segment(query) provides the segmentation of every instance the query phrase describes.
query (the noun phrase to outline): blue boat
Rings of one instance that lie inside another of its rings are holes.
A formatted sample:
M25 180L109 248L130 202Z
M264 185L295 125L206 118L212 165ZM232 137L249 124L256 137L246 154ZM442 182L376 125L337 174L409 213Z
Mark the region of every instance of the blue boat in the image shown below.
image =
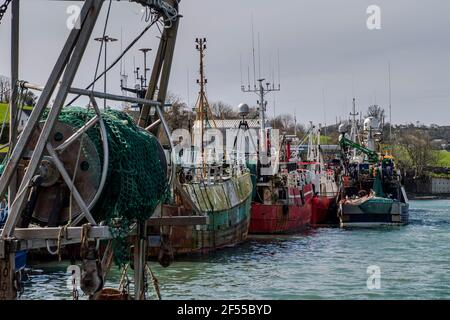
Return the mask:
M15 270L16 272L20 271L24 269L26 265L27 256L27 252L25 250L21 250L16 252L15 261Z
M25 250L21 250L16 252L15 261L15 270L16 272L20 271L24 269L26 265L27 252ZM0 201L0 228L3 228L8 216L8 208L6 203L2 201L1 203Z

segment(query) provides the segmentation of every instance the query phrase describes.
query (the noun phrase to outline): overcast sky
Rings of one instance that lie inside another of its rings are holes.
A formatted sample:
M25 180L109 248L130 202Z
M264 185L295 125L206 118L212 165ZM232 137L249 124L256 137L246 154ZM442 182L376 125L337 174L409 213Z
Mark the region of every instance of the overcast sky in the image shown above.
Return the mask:
M424 123L450 124L450 40L450 1L446 0L269 0L182 0L181 5L182 20L177 44L169 89L193 105L198 91L196 84L198 68L198 54L193 43L196 37L206 37L208 41L206 63L209 101L221 100L235 106L242 102L256 104L257 95L240 92L241 73L240 62L241 58L246 80L248 65L253 70L251 55L252 49L251 21L253 15L256 50L260 34L261 76L272 80L273 69L277 67L277 50L280 56L281 92L268 95L268 115L276 114L296 112L298 121L304 123L308 121L334 123L337 117L347 118L351 108L352 96L357 97L357 110L366 110L369 105L376 103L388 109L388 62L391 61L393 123L400 123L420 121ZM68 4L81 4L75 1L21 0L21 80L44 84L69 32L66 26ZM124 47L147 25L142 19L141 6L127 1L113 2L108 34L120 40L122 28ZM91 41L74 85L81 88L92 80L99 47L97 42ZM0 26L0 74L9 76L9 44L10 16L8 12ZM133 58L141 68L143 58L138 49L144 47L157 48L156 32L149 32L125 58L125 68L132 79ZM366 25L368 6L374 4L381 8L381 30L369 30ZM119 66L108 76L108 91L119 94ZM102 14L94 32L94 37L101 36L107 6L105 1ZM120 53L120 42L116 42L108 48L110 61ZM102 90L101 81L96 89ZM258 51L256 55L258 73ZM275 70L276 83L279 78Z

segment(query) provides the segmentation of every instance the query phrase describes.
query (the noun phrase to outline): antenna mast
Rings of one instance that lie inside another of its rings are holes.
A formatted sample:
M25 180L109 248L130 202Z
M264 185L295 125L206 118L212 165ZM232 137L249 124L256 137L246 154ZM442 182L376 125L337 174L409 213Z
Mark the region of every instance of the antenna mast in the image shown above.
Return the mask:
M203 166L205 165L204 158L204 153L205 149L204 142L205 132L207 128L216 127L213 115L211 110L209 104L208 100L206 96L206 89L207 79L205 78L204 65L204 61L206 46L206 38L196 38L196 48L199 52L200 58L200 79L197 79L200 89L196 107L197 111L197 116L196 118L197 122L200 122L201 140L201 148L202 162ZM212 126L210 121L210 120L212 120Z
M254 33L254 29L253 14L252 16L252 49L253 67L253 77L254 87L256 90L256 66L255 49L255 44Z
M353 102L352 111L350 114L350 116L352 116L351 136L351 140L356 143L357 143L357 138L358 130L356 120L356 116L360 115L358 114L360 113L356 112L356 98L353 98ZM355 158L356 156L356 149L353 150L354 156Z
M392 144L392 100L391 81L391 65L389 61L388 65L388 69L389 87L389 140Z
M272 92L281 91L281 87L279 83L277 88L275 85L268 82L264 83L265 79L258 79L259 84L259 88L252 89L248 89L243 86L241 88L242 92L252 92L258 94L259 98L257 102L259 106L259 110L261 123L261 129L265 131L266 125L266 113L265 115L267 104L267 100L266 102L265 97L268 93Z
M297 138L297 124L296 111L294 111L294 134Z
M270 92L281 91L280 78L280 67L279 50L277 51L278 73L278 86L275 86L275 82L263 82L267 79L262 78L258 79L259 85L258 87L255 80L254 88L251 90L250 79L250 74L249 77L249 82L247 88L241 83L241 88L242 92L250 92L255 93L259 96L259 100L257 101L260 121L260 130L265 133L266 127L266 120L267 102L264 97ZM252 18L252 52L254 77L256 77L255 46L254 28L253 15ZM260 58L260 37L259 33L258 33L259 69L259 73L261 73ZM261 140L263 144L263 149L264 149L266 138ZM258 75L261 76L261 74Z

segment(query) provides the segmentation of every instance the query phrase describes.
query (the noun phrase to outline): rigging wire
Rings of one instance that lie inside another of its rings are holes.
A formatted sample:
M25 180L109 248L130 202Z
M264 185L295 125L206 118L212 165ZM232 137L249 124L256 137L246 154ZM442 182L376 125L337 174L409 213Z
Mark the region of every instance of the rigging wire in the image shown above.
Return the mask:
M95 84L95 80L97 76L100 64L101 56L103 50L104 42L105 41L101 41L101 43L97 60L95 72L94 77L94 82L92 87L92 91L94 91ZM102 38L103 39L105 39L107 27L109 21L110 13L112 2L112 0L110 0L106 17L103 31Z
M113 62L109 67L95 78L94 81L89 84L85 89L86 90L87 90L91 89L96 82L103 77L103 75L111 70L115 65L121 61L121 60L125 55L142 37L155 23L157 23L158 19L154 20L146 27L141 32L125 49ZM74 99L69 102L66 106L72 105L75 102L81 97L81 95L77 95Z
M75 180L78 172L79 164L81 156L81 153L85 136L85 134L83 134L80 139L80 142L75 164L74 171L72 179L72 185L70 186L69 209L69 219L66 226L69 226L72 222L72 214L73 192ZM110 0L104 25L103 33L102 38L105 39L105 37L109 20L111 9L112 4L112 0ZM100 46L99 51L96 68L95 70L94 79L97 77L98 71L99 69L101 56L103 48L104 42L102 41ZM86 112L85 124L87 123L88 119L87 113ZM94 91L95 81L92 87L92 92ZM90 107L90 103L87 108L89 111Z

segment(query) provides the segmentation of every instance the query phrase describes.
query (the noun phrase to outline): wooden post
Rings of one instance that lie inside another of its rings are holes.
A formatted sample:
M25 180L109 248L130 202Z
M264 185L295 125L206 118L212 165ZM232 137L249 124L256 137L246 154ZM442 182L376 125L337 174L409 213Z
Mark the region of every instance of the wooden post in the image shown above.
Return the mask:
M135 300L145 300L145 285L144 281L145 277L145 271L147 255L147 231L146 222L138 222L137 227L137 234L134 247L134 282Z
M15 252L10 252L11 246L9 241L6 245L6 251L3 259L0 259L0 300L13 300L16 298L17 294L16 290L14 286L15 266Z
M19 74L19 18L20 4L19 0L13 0L11 4L11 75L10 117L9 120L9 147L11 151L14 148L17 136L17 127L18 95L17 85ZM17 294L14 285L15 257L15 252L10 253L11 245L10 247L11 242L1 241L0 245L3 256L0 260L0 300L11 300L15 299ZM8 195L8 203L11 204L16 195L17 181L16 173L14 173L11 178Z

